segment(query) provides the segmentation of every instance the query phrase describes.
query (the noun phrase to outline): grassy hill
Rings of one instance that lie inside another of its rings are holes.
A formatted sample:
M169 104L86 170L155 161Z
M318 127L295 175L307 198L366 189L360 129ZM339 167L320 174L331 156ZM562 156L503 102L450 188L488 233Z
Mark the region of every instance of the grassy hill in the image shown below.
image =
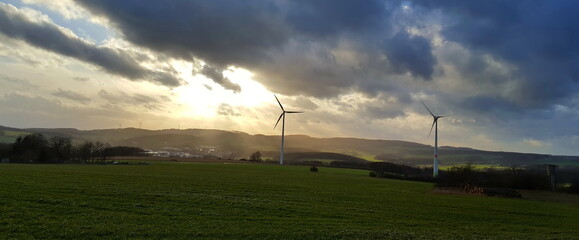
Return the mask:
M228 157L237 158L246 158L255 151L261 151L266 158L277 159L279 152L280 136L252 135L242 132L205 129L191 129L179 130L175 129L155 130L149 130L132 128L93 130L83 131L75 129L20 129L0 127L0 140L7 142L13 142L18 135L34 132L42 133L49 137L57 135L71 137L75 142L90 141L101 141L116 145L132 146L155 150L166 148L193 149L205 146L213 147ZM411 165L425 165L432 164L432 146L412 142L392 140L379 140L352 138L318 138L302 135L288 135L286 139L286 152L290 153L321 152L327 152L343 154L369 161L386 161ZM508 152L484 151L468 148L442 146L439 150L441 165L471 164L515 166L554 163L552 164L579 166L579 157L573 156L556 156L544 154L532 154Z
M0 143L13 143L19 136L23 136L32 133L21 129L12 128L0 126Z
M0 164L0 239L575 239L579 234L579 205L526 200L473 196L432 194L433 184L367 177L367 171L343 169L321 168L319 173L309 172L307 167L245 164L155 163L151 165L46 165Z

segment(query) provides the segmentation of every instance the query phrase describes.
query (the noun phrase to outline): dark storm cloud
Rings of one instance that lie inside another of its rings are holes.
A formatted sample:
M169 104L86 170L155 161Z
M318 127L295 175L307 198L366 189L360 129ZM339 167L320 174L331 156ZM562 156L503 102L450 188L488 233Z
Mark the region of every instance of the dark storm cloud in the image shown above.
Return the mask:
M97 46L85 41L65 32L56 25L48 22L36 21L32 20L19 10L10 5L0 3L0 32L9 37L22 40L33 46L80 60L100 67L110 73L119 75L134 80L139 79L148 80L171 87L180 85L180 80L167 73L154 71L144 68L127 53L120 50Z
M296 42L289 47L276 53L276 57L269 62L255 66L253 69L257 76L255 78L266 85L271 90L288 95L298 95L315 96L319 98L335 96L346 91L355 84L359 77L360 69L356 67L345 66L337 62L326 46L310 46Z
M289 33L280 16L280 9L273 2L254 0L243 1L229 0L201 1L156 1L144 3L137 0L117 1L113 0L95 1L76 0L94 13L103 15L112 20L113 24L120 29L127 39L139 45L188 59L194 56L199 57L214 64L225 65L241 62L254 61L264 57L265 50L279 45L286 41Z
M442 33L448 40L457 42L474 52L480 54L489 54L517 67L516 75L511 78L519 78L518 86L514 88L511 96L520 106L536 108L546 107L559 101L563 101L579 90L579 26L576 22L579 6L579 1L503 1L499 0L485 1L414 1L427 8L439 10L445 14L447 23Z
M85 104L91 101L91 99L85 96L78 93L74 92L70 90L66 90L58 89L58 91L53 92L52 95L55 96L75 101L80 103Z
M216 64L225 65L267 60L267 50L281 47L295 35L311 35L317 37L347 31L356 32L379 24L385 12L384 4L380 1L350 1L346 0L324 1L291 1L285 2L253 0L242 1L232 0L197 1L175 1L151 2L144 4L137 0L116 1L112 0L97 1L83 0L75 0L94 13L106 16L122 31L129 40L143 46L187 58L195 56Z
M223 70L217 69L219 68L214 68L208 65L204 65L200 71L198 72L201 74L211 79L216 83L217 83L226 89L231 90L237 93L241 91L241 87L239 85L232 82L227 78L223 75Z
M463 109L468 110L473 114L479 114L485 116L486 120L499 119L509 119L519 117L521 117L524 112L524 109L520 108L514 104L500 98L489 96L477 96L473 97L467 97L457 104L457 109Z
M396 97L402 105L412 104L412 95L429 90L430 82L445 78L440 66L453 65L460 76L452 76L453 85L481 86L472 93L454 97L456 93L432 90L431 94L448 95L445 105L478 110L491 109L499 114L503 112L525 113L524 109L548 108L555 103L563 103L578 90L579 60L579 32L574 20L579 3L575 1L420 1L404 1L410 10L403 10L400 1L247 1L222 0L210 1L155 1L144 4L136 0L119 1L109 0L98 1L76 0L93 14L106 17L127 39L135 44L187 60L198 58L209 64L204 74L226 88L235 90L219 71L233 65L246 68L255 73L254 77L272 91L290 95L300 95L330 98L357 90L372 97L384 94ZM442 56L448 43L453 43L471 55L468 59ZM443 40L434 46L434 38L438 26ZM428 18L439 13L440 18Z
M385 53L395 70L400 73L408 72L415 76L418 76L428 80L430 79L434 71L434 65L436 64L436 60L432 54L431 45L429 40L420 36L411 36L405 32L400 32L391 39L387 40L384 44Z
M358 32L371 29L381 24L381 21L388 13L382 1L355 1L345 0L323 1L298 0L296 1L288 1L289 7L286 19L289 24L298 31L310 35L317 37L330 36L346 31L353 32Z
M120 1L106 0L100 1L78 0L76 1L93 13L110 19L113 25L130 41L138 45L188 60L200 58L214 68L223 69L229 66L237 66L246 68L255 73L255 78L274 91L292 95L297 94L321 97L337 96L366 78L357 79L357 75L363 72L372 59L380 59L383 53L374 49L382 49L381 45L391 34L387 34L391 29L388 20L391 11L400 5L395 1L351 1L347 0L325 1L248 1L226 0L204 1L155 1L144 4L135 0ZM434 62L426 56L426 61L405 58L404 69L422 76L430 76L432 67L425 64ZM342 48L341 44L347 45L349 51L361 51L347 63L342 62L334 56L335 50ZM412 46L423 47L421 40L412 39ZM417 68L409 65L413 63L421 64ZM218 83L222 78L215 76L214 80Z

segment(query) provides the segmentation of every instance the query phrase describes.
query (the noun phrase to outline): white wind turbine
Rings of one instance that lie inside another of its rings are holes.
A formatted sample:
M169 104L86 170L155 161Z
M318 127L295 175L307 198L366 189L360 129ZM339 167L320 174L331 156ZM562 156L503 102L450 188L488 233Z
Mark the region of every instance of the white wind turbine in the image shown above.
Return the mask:
M274 127L274 129L275 129L281 119L283 118L282 125L282 133L281 142L280 161L280 165L283 165L284 155L284 139L285 121L285 117L286 113L304 113L300 111L286 111L275 94L274 95L282 111Z
M437 132L438 126L437 128L438 119L445 117L446 116L438 115L434 115L430 109L425 105L423 101L421 101L421 102L431 115L433 118L433 122L429 133L428 135L429 137L431 133L433 128L435 129L435 137L434 154L433 173L433 177L437 177L438 175L438 130Z

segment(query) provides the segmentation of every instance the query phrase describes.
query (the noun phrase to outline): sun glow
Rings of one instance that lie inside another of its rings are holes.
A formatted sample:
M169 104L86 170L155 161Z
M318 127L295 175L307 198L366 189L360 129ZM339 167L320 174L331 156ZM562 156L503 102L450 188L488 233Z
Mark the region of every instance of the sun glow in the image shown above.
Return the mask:
M217 83L203 75L192 75L192 65L179 62L174 62L173 67L180 73L180 77L186 81L186 85L178 87L173 90L176 103L178 104L178 111L175 111L179 117L191 117L193 116L216 117L219 106L226 104L232 106L251 107L255 107L271 103L271 99L273 94L262 85L252 79L252 73L244 69L231 67L223 72L223 75L233 83L239 85L241 89L240 93L232 90L226 89Z

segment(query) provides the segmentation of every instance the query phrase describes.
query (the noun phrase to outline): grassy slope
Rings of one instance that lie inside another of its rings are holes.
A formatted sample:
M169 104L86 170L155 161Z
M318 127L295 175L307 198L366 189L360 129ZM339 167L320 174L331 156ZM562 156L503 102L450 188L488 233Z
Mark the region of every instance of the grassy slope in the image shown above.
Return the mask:
M0 165L0 238L32 239L37 238L80 239L125 239L129 238L174 239L226 238L241 239L450 239L488 238L493 239L516 238L524 239L571 238L579 236L579 205L561 204L534 201L468 196L430 194L433 185L425 183L369 178L366 171L321 168L319 173L308 172L307 167L282 167L273 165L173 163L171 164L99 166L81 165Z
M20 136L24 136L31 133L28 132L18 131L4 130L0 129L0 143L14 143L16 139Z

